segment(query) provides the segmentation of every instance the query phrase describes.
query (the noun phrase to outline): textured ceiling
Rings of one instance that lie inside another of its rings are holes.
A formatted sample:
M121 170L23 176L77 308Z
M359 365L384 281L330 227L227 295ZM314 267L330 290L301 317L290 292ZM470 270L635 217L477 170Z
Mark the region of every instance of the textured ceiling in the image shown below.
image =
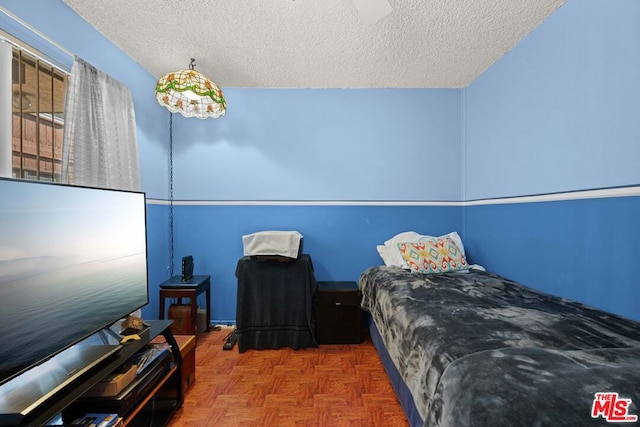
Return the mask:
M464 88L567 0L390 0L392 13L369 25L351 0L107 0L62 0L155 77L187 67L191 57L196 58L196 68L223 87L280 88Z

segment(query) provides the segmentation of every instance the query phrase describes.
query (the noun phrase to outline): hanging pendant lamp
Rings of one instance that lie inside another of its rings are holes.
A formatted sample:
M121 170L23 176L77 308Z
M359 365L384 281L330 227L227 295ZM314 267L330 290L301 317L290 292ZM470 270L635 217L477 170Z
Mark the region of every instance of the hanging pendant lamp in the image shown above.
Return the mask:
M156 84L155 94L158 102L173 113L179 113L186 117L196 117L201 119L212 118L218 118L226 113L226 102L223 94L219 86L199 72L195 70L195 59L191 58L189 69L168 73L161 77Z

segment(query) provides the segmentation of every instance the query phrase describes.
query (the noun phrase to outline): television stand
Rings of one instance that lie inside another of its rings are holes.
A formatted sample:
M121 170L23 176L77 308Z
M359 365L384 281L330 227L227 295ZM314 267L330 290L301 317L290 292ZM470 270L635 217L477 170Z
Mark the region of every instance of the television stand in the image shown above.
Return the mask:
M35 367L5 384L0 387L0 425L14 425L18 424L41 404L72 383L94 367L120 350L121 345L84 345L80 344L76 347L72 347L55 356L44 363Z
M141 339L117 346L114 351L107 351L106 355L92 361L94 357L90 354L86 363L76 358L78 370L72 379L56 386L42 395L31 396L23 392L15 396L16 384L22 384L16 389L38 389L42 383L47 381L48 369L42 368L47 362L0 386L0 426L12 425L25 426L42 426L49 425L53 419L58 419L67 408L74 405L87 391L116 369L129 362L132 357L158 335L163 335L166 341L171 347L171 362L168 369L158 376L154 387L141 396L126 414L121 414L124 419L123 425L136 422L152 413L157 421L153 426L165 425L174 413L182 404L183 397L182 382L182 359L178 345L169 328L172 322L169 320L149 322L150 326L140 332ZM67 352L66 351L49 360L52 361ZM105 349L94 349L100 355ZM35 388L33 381L38 381ZM10 391L8 385L12 386Z

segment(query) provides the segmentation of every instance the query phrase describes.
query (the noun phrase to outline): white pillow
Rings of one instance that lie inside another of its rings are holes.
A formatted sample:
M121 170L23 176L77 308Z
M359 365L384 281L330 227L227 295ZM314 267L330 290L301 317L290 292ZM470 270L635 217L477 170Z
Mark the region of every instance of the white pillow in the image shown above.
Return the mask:
M403 267L405 263L397 247L397 243L406 242L417 242L422 236L415 232L411 231L409 232L403 232L398 234L385 242L384 245L378 245L377 249L386 266L392 266Z
M296 231L285 231L275 230L273 231L263 231L242 236L243 248L243 252L245 256L281 256L296 259L299 255L300 247L303 235Z
M398 243L407 242L418 242L424 239L432 239L437 237L426 235L420 235L419 233L412 231L399 233L385 242L384 245L378 245L377 250L383 261L386 266L394 266L403 268L407 265L402 257L397 245ZM451 238L462 253L463 256L466 256L463 244L461 239L457 232L454 231L446 235L438 237L443 237L447 236Z

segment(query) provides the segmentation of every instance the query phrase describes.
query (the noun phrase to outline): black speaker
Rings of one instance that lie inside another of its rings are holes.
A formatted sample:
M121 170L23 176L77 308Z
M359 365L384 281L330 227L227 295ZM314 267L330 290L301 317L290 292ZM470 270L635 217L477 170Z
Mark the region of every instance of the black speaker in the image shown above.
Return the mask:
M182 282L187 282L193 278L193 272L194 268L193 257L189 255L182 258Z

